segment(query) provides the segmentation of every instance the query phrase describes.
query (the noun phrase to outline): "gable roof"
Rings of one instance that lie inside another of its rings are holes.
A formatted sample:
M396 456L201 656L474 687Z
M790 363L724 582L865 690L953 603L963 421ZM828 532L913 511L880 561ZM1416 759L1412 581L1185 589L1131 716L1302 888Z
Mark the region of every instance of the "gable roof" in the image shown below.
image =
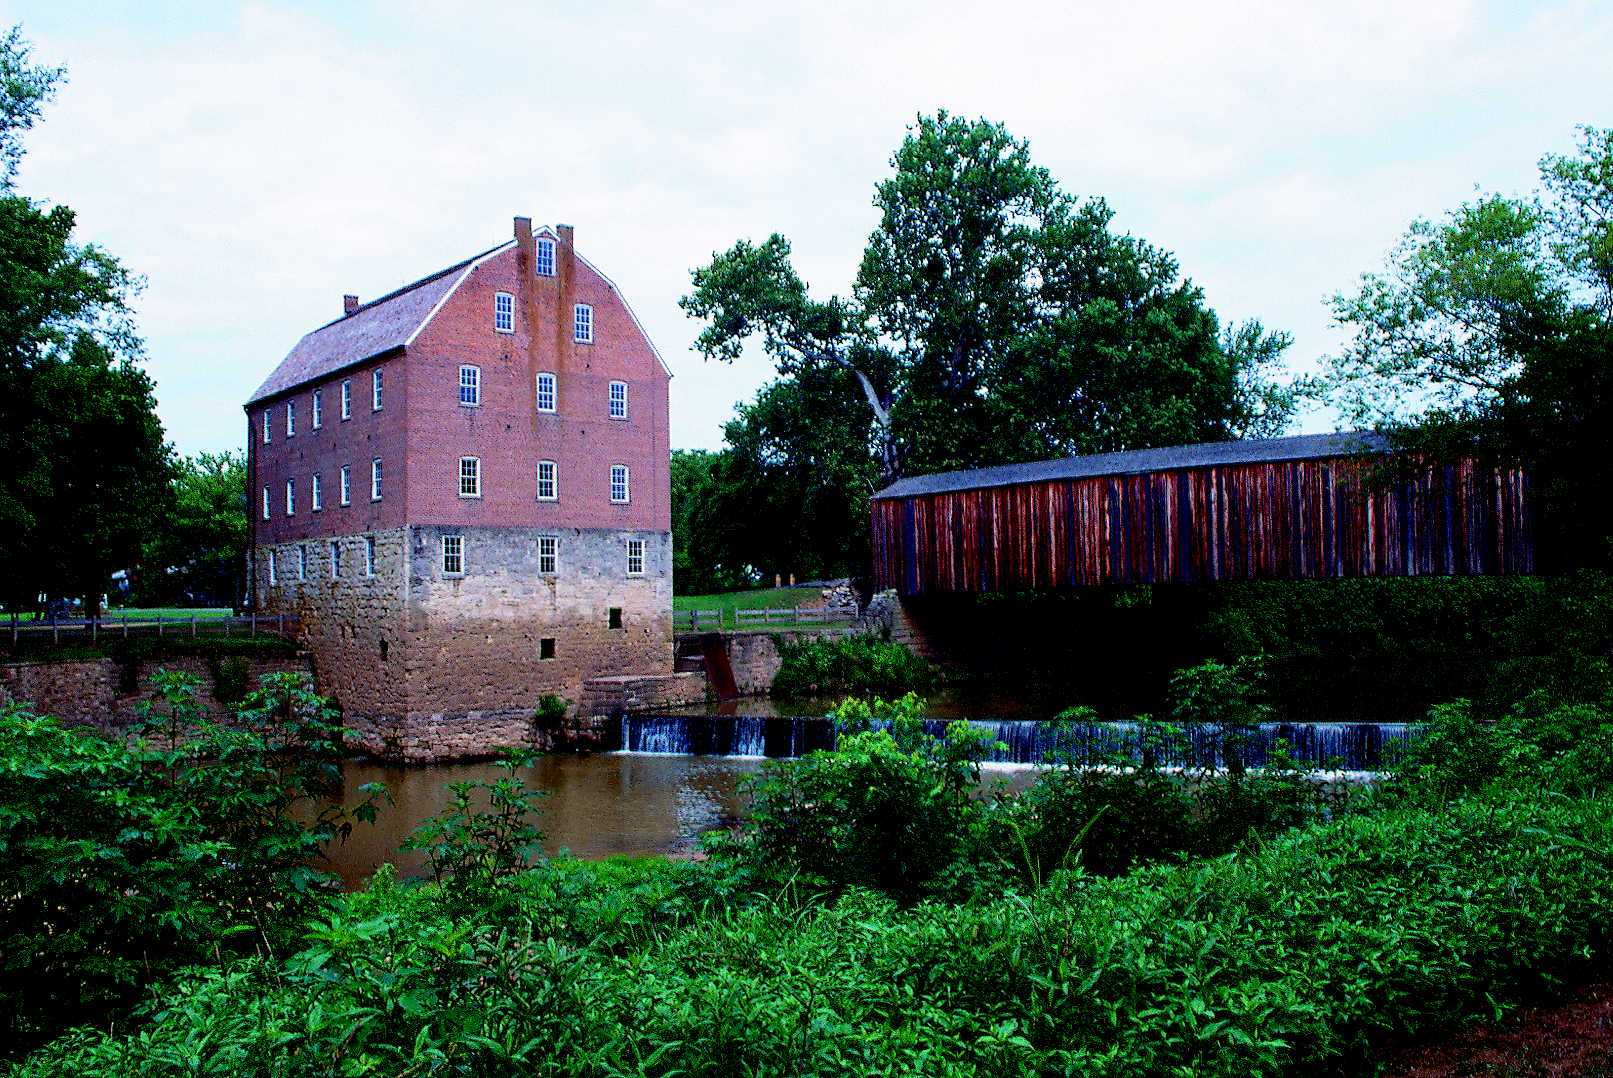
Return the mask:
M1070 457L1030 463L931 474L903 479L874 494L876 500L1061 479L1101 477L1217 465L1278 462L1384 453L1391 449L1386 437L1371 430L1248 440L1216 442Z
M498 252L516 245L513 239L397 289L305 335L250 397L248 406L408 343L479 262Z

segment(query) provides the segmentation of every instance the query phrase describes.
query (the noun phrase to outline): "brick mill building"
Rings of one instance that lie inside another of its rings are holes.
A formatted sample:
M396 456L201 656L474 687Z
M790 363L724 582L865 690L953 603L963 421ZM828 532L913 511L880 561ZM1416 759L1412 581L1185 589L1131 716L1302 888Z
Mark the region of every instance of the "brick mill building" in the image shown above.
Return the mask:
M342 316L304 336L247 402L251 593L259 611L297 614L324 692L337 700L363 748L395 758L424 759L473 754L526 740L543 694L579 700L584 682L600 675L669 674L672 662L668 370L623 297L605 276L575 252L571 227L539 228L518 216L512 240L366 303L347 295Z

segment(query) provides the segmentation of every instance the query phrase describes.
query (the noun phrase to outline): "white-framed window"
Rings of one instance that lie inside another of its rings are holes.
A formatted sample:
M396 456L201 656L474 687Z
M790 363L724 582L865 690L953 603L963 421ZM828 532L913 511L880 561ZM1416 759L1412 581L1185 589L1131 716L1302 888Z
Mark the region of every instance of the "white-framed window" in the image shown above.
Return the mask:
M640 576L644 574L645 564L645 541L641 539L629 539L627 543L626 560L626 573L630 576Z
M514 312L515 306L513 294L503 292L496 292L494 296L494 327L497 332L506 333L514 333Z
M266 408L262 415L262 442L266 444L272 442L271 429L272 422L270 409Z
M629 503L629 470L627 465L615 464L610 467L610 500L614 503Z
M551 372L541 372L536 375L535 384L535 392L536 410L542 412L556 412L556 375Z
M557 467L555 461L544 460L537 462L536 481L536 496L538 500L551 501L557 499Z
M341 547L338 540L329 540L328 547L330 578L335 580L340 578Z
M628 384L623 381L610 381L608 391L608 414L610 419L624 420L628 418Z
M480 406L480 367L472 365L462 365L459 369L459 403L463 406Z
M551 276L555 275L555 240L540 237L536 240L535 251L535 271L536 275Z
M267 566L268 584L275 587L278 583L276 550L271 549L267 551Z
M542 535L537 538L538 570L541 574L551 575L557 573L558 557L558 537L551 535Z
M262 489L262 519L266 521L270 519L271 513L271 487L266 485Z
M287 437L295 436L296 431L296 405L294 400L286 402L285 421Z
M459 462L459 496L463 498L477 498L481 496L481 479L480 460L476 457L460 457Z
M351 465L342 465L339 474L339 493L340 505L347 506L351 504Z
M374 458L372 462L371 489L371 501L378 501L382 499L382 486L383 470L381 458Z
M578 303L574 307L574 340L581 343L592 343L594 339L593 328L593 311L591 305Z
M311 407L311 428L316 430L322 428L322 390L317 389L312 392Z
M299 544L298 549L298 580L306 580L308 575L309 552L307 544Z
M372 373L372 411L382 410L383 404L384 375L382 368L376 368Z
M311 475L310 496L310 511L322 511L322 474L316 472Z
M365 536L365 577L372 577L376 576L377 558L377 548L376 539L372 536Z
M340 419L345 420L351 419L352 409L352 387L350 379L344 379L340 386Z
M293 516L295 513L295 479L287 479L285 486L285 516Z
M463 536L458 534L446 534L441 537L442 570L445 575L463 575L464 569L464 543Z

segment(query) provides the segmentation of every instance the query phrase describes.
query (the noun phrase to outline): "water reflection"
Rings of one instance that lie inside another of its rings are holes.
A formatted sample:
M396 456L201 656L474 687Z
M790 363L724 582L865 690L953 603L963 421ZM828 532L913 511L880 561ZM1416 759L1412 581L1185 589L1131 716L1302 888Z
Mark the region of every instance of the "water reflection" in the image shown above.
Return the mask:
M694 850L701 833L733 825L746 808L738 790L741 777L761 769L759 760L719 757L619 754L542 757L520 774L528 786L550 792L540 801L546 853L565 847L574 855L592 860L617 855L665 855ZM424 872L424 852L398 850L398 845L424 820L438 813L448 796L443 787L453 782L497 779L503 770L495 763L437 765L405 768L369 760L353 760L343 766L348 801L359 785L372 781L386 784L394 801L374 825L358 825L346 843L331 850L332 868L349 888L359 886L380 864L391 861L404 876Z

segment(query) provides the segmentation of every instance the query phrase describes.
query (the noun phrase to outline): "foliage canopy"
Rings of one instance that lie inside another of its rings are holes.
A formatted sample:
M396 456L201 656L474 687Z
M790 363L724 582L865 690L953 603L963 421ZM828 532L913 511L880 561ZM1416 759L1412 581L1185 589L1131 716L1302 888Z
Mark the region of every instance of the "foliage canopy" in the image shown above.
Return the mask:
M1384 271L1364 275L1356 292L1333 298L1334 316L1356 334L1351 344L1331 361L1329 391L1358 422L1377 422L1408 447L1441 456L1468 453L1497 462L1526 462L1533 468L1544 558L1550 567L1607 565L1613 514L1601 492L1603 463L1613 451L1613 131L1585 127L1575 154L1545 156L1540 163L1540 188L1525 198L1483 194L1436 221L1417 220L1390 253Z

